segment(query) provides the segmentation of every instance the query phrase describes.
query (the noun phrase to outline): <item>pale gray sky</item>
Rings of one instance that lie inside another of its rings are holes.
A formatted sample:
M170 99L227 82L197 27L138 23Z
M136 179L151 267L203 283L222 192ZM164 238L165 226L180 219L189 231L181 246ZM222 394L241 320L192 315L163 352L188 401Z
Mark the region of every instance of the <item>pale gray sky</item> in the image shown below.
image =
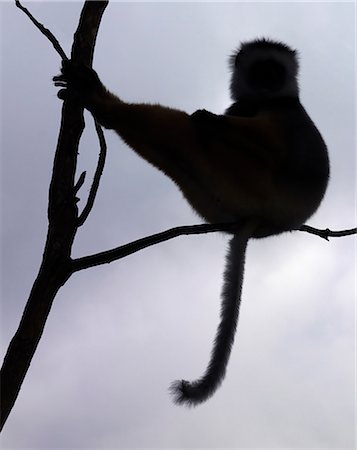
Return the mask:
M225 382L212 399L193 410L174 406L166 388L177 378L195 379L205 368L218 321L223 264L227 238L221 235L182 237L151 248L117 262L76 274L61 290L56 299L43 336L15 406L4 429L1 442L3 448L63 449L112 448L305 448L354 448L355 267L354 238L346 237L327 242L308 234L294 233L249 244L242 306L237 336ZM227 57L240 41L265 36L282 40L299 50L301 61L301 99L324 136L330 151L332 175L325 201L308 224L322 228L341 229L355 226L355 100L354 85L355 45L354 4L341 2L209 3L112 3L106 9L99 33L94 65L107 87L128 101L158 102L191 112L201 107L221 114L229 103ZM59 125L61 105L50 79L59 71L60 59L46 39L11 2L0 2L1 41L2 263L2 355L16 329L40 263L47 227L47 194ZM101 251L169 227L200 222L171 182L135 155L112 132L107 131L108 159L93 213L77 237L74 250L75 256ZM32 13L56 35L68 54L82 3L62 2L29 3ZM98 148L90 116L86 116L88 126L81 146L79 170L94 171ZM90 176L81 192L83 205L90 181Z

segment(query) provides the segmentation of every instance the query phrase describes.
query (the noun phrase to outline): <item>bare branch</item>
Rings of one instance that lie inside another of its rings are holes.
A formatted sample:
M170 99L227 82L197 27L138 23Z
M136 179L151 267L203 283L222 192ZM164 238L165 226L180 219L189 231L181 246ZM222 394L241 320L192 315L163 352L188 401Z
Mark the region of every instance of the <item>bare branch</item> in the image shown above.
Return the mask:
M16 6L24 12L30 19L37 28L48 38L59 55L61 56L62 60L68 60L68 58L60 45L58 41L50 30L46 28L43 24L39 23L29 11L21 4L19 0L15 0L15 2Z
M318 236L328 241L329 241L329 237L341 237L350 235L357 234L357 228L348 229L346 230L336 231L332 231L328 228L324 229L318 229L307 225L304 225L298 230L310 233Z
M107 147L102 128L94 118L96 131L99 139L100 146L100 150L98 162L97 166L93 180L92 186L88 198L87 203L78 219L78 226L83 225L92 210L97 193L103 171L105 164L106 157L107 151Z
M183 235L201 234L222 231L233 231L237 229L237 224L203 224L187 226L181 226L166 230L162 232L145 237L113 249L88 256L76 259L72 261L72 270L74 272L98 265L109 263L122 258L139 251L145 248L171 239Z
M70 99L63 103L61 127L55 157L49 195L49 206L48 211L49 225L46 243L41 266L28 300L19 326L7 350L1 370L1 400L0 429L3 427L19 393L23 381L42 335L48 315L57 292L72 274L70 257L73 241L78 228L77 221L78 216L77 212L74 183L78 146L83 127L83 108ZM72 48L72 59L76 62L91 66L96 38L102 15L107 5L108 1L91 1L87 0L84 4ZM51 36L31 15L27 14L35 25L53 42ZM65 58L64 52L54 45L58 52ZM26 11L17 0L16 4L21 10Z
M99 265L113 262L143 249L174 238L179 236L186 235L202 234L216 232L233 232L239 229L239 223L222 223L220 224L203 224L177 227L133 241L129 243L113 249L73 260L72 267L73 272L82 270ZM327 240L330 237L338 237L350 235L357 233L357 228L341 231L320 230L304 224L300 229L294 231L303 231L317 235Z

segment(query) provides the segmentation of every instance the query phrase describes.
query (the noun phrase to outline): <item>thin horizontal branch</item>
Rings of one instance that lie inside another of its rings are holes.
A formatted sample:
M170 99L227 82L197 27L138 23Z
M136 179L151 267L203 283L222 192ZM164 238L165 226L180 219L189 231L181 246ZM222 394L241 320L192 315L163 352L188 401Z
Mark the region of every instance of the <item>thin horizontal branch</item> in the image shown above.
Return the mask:
M155 234L145 237L116 248L88 256L76 259L72 261L72 268L73 272L83 270L98 265L109 263L122 258L139 251L145 248L171 239L183 235L201 234L222 231L233 231L237 229L237 224L227 223L229 224L205 224L177 227Z
M350 235L357 234L357 228L348 229L344 230L337 231L333 231L327 228L325 229L318 229L307 225L304 225L298 230L310 233L318 236L328 241L329 241L329 237L341 237Z
M233 232L239 228L239 225L235 223L223 223L221 224L205 224L186 226L175 227L156 234L151 235L110 250L76 259L72 261L72 268L73 272L82 270L99 265L109 263L127 256L148 247L174 238L179 236L217 232ZM304 224L298 231L302 231L317 235L327 240L330 237L340 237L355 234L357 233L357 228L340 231L332 231L328 229L322 230Z
M48 38L59 55L61 56L62 60L68 60L68 58L65 53L58 41L51 31L44 26L44 25L37 21L37 19L29 12L27 8L22 5L19 0L15 0L15 2L16 6L24 12L30 19L33 23L41 32L43 34Z

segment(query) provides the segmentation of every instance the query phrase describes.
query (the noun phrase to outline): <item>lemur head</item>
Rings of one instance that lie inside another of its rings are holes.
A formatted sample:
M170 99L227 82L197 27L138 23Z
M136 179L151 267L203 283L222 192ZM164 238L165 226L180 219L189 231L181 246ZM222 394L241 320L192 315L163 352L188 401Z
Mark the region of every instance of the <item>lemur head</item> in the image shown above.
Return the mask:
M299 92L297 79L298 71L298 66L297 53L285 44L267 39L258 39L250 42L242 43L239 49L231 55L229 61L232 72L230 88L232 99L236 102L240 97L269 98L285 96L297 97Z

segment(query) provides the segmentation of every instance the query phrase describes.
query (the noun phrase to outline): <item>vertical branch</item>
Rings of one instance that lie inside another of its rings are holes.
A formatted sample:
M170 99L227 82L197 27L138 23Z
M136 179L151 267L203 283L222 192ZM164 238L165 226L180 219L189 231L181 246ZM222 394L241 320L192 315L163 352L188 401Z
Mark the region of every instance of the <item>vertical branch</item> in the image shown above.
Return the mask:
M49 225L42 263L28 300L19 326L12 340L6 353L1 371L1 418L0 429L2 429L19 393L21 386L39 342L56 293L72 274L71 259L71 249L78 225L78 214L75 195L76 190L74 180L77 161L78 145L84 126L83 109L70 98L63 103L61 125L54 162L52 178L49 191L49 200L48 213ZM83 63L90 66L92 62L96 38L102 15L109 1L87 1L84 4L72 48L72 59L78 63Z
M98 122L94 119L96 131L98 136L100 147L100 151L96 170L94 176L93 182L90 190L87 202L81 214L78 219L78 226L82 226L84 224L90 213L94 204L103 170L105 165L107 149L106 143L103 131L101 127Z

